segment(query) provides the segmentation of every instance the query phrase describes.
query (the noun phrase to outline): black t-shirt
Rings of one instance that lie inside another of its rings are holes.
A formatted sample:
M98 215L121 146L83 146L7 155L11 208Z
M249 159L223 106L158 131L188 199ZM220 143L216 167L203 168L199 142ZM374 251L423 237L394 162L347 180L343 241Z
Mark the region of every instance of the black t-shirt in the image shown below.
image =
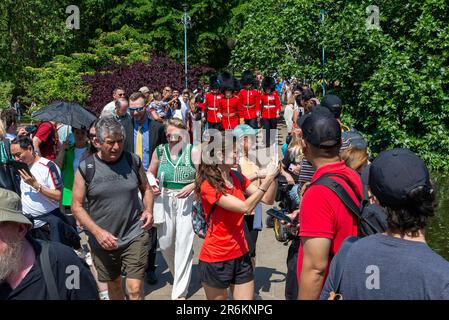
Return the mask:
M59 243L52 242L50 249L50 261L52 270L54 274L56 283L61 299L66 300L98 300L99 298L97 286L92 274L87 264L76 255L72 249ZM31 243L36 254L36 259L33 266L25 277L17 287L13 291L7 282L0 282L0 300L48 300L49 298L39 259L41 251L41 247L39 243L32 239L27 237L28 241Z

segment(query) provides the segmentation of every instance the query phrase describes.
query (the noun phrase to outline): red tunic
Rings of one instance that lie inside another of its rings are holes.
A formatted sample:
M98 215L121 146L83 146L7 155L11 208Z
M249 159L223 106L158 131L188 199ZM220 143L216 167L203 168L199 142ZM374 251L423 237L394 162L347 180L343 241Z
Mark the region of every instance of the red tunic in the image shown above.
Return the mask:
M239 123L241 107L240 106L240 99L235 95L230 98L223 97L219 102L219 108L222 115L222 119L221 121L223 130L230 130L235 128Z
M242 89L239 93L238 97L239 96L241 104L241 115L242 113L244 119L246 120L251 119L255 119L257 116L257 112L260 111L260 92L254 89L249 90L245 89Z
M274 119L278 117L281 109L279 95L278 97L277 93L273 92L272 94L266 95L265 93L261 93L261 99L262 114L262 118L269 119Z
M220 123L221 121L219 117L217 115L219 112L219 101L223 98L223 94L218 94L216 95L210 92L205 95L205 103L204 112L208 111L207 112L207 122L212 123Z

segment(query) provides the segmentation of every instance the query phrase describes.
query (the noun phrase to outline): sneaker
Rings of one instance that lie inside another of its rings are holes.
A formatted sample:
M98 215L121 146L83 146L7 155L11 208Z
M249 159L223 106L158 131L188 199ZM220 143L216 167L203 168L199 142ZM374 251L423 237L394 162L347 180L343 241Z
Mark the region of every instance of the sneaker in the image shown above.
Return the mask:
M91 254L89 251L87 254L86 252L85 259L85 260L89 267L91 267L93 264Z
M99 296L100 300L110 300L107 289L106 291L103 291L99 293Z
M153 285L157 283L158 281L158 280L154 271L148 271L146 274L146 280L148 284Z

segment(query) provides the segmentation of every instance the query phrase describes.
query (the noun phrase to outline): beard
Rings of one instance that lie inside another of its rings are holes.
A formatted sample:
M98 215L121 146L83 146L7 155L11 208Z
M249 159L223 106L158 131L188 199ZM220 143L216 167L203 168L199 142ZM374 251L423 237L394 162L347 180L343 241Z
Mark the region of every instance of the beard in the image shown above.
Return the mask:
M12 240L6 241L7 247L5 251L0 254L0 281L3 281L14 271L20 270L19 269L22 257L22 243L21 239L17 238Z

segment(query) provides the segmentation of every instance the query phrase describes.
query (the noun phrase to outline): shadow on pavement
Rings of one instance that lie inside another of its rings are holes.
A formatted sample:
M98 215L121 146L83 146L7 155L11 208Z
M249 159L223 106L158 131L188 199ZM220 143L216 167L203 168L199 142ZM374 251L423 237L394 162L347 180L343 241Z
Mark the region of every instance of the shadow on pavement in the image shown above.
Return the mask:
M148 284L145 280L144 286L144 290L146 296L152 292L164 287L168 284L172 285L173 283L173 278L163 257L160 251L158 250L156 254L156 275L158 282L154 285L152 285Z
M286 282L285 281L286 274L282 272L277 271L276 269L263 267L257 267L256 265L255 274L255 293L260 293L260 291L268 293L270 293L271 286L271 282L272 283ZM271 279L273 275L278 275L283 276L279 279Z

